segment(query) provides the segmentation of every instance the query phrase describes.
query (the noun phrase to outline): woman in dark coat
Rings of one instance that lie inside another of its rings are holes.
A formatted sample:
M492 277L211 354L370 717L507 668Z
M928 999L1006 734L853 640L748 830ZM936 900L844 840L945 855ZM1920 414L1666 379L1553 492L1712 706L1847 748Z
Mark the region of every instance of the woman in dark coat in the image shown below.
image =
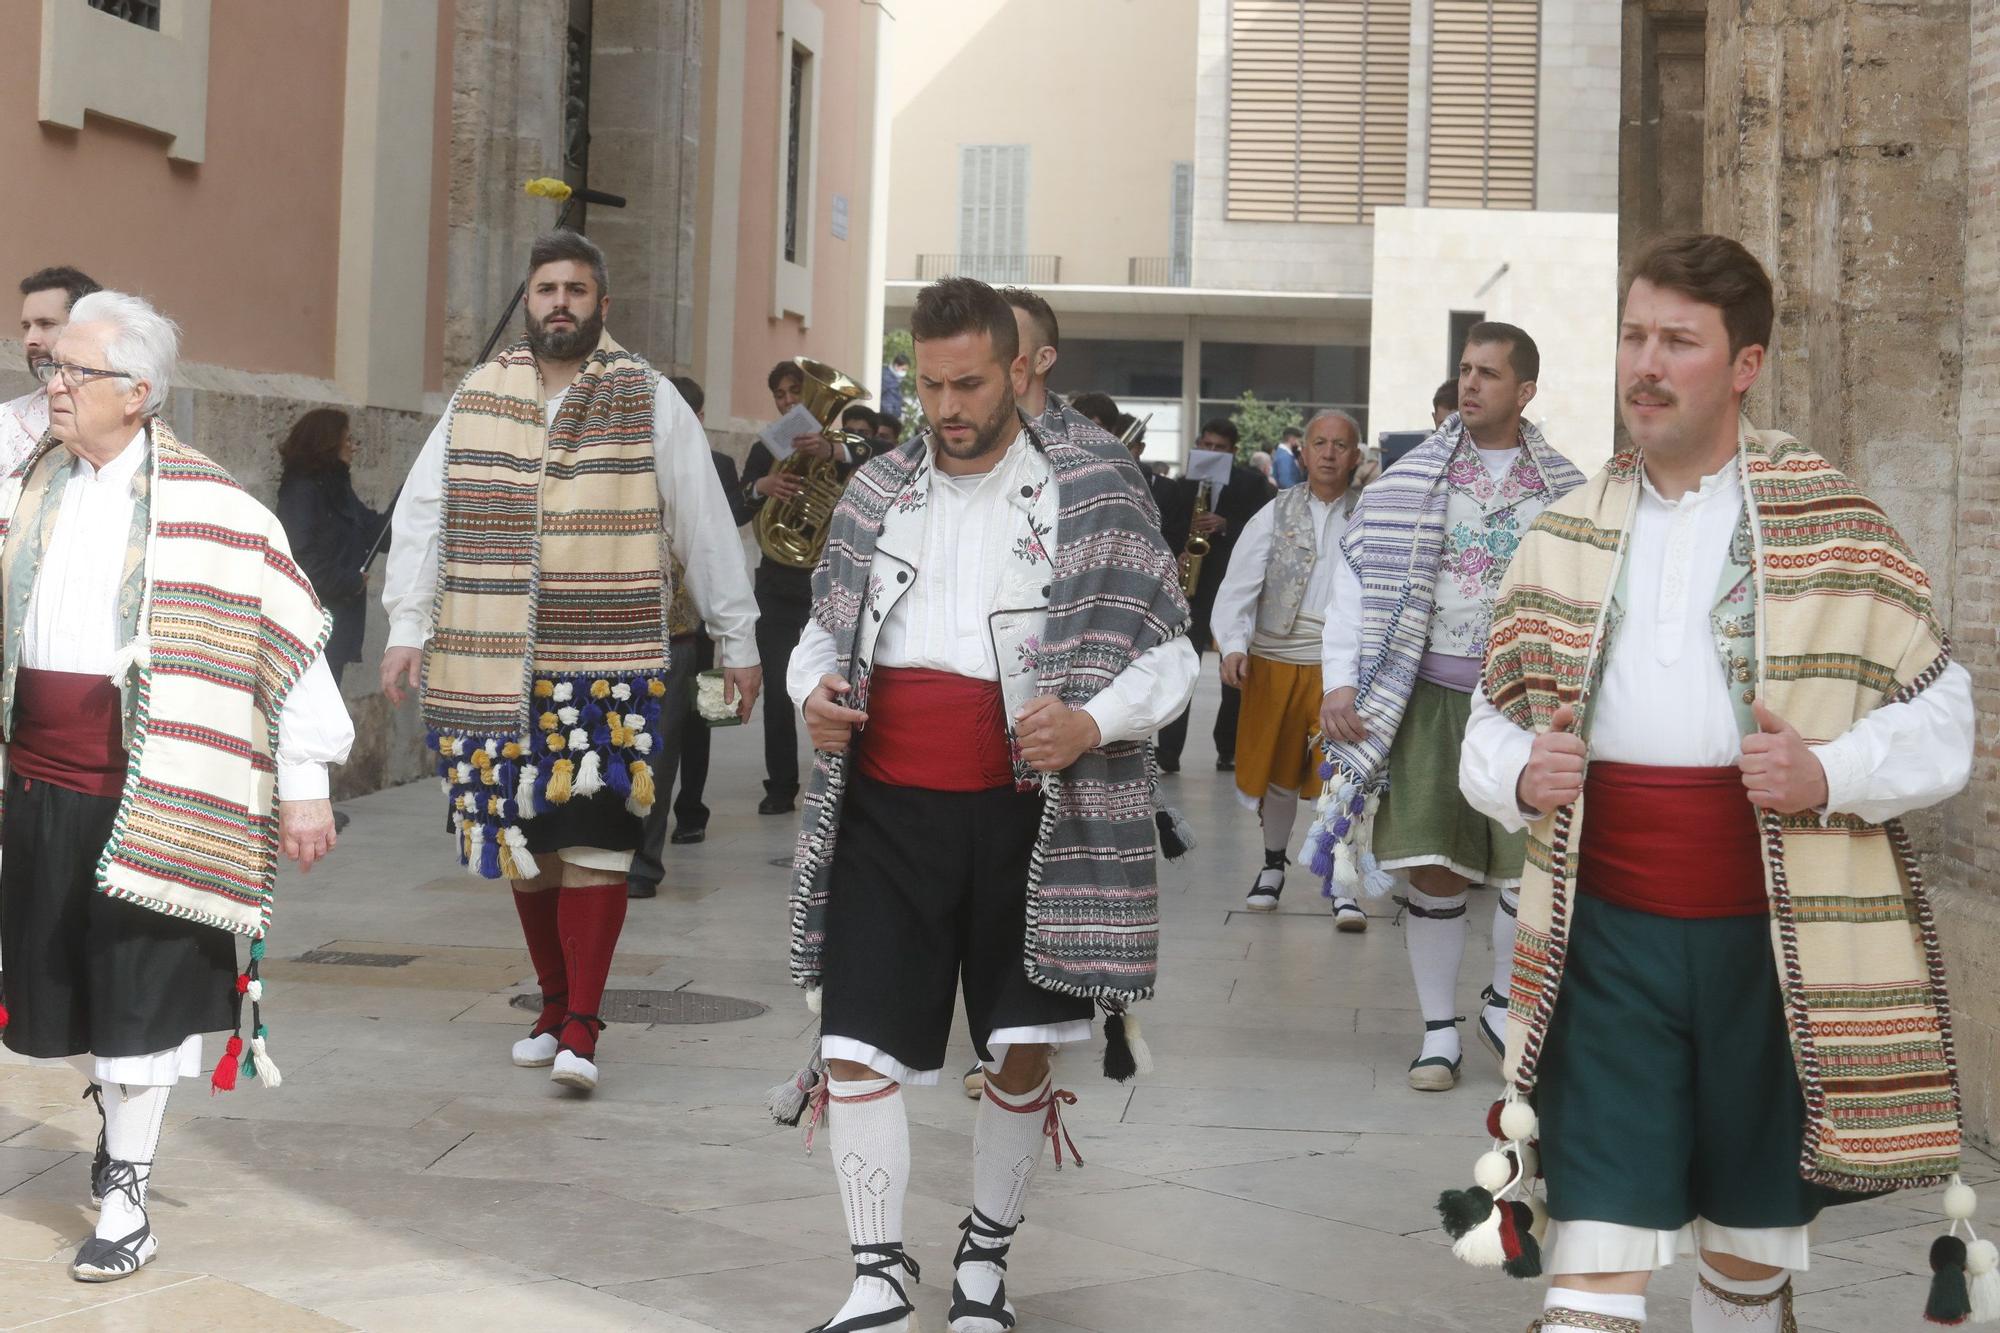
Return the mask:
M332 614L332 630L324 653L337 679L345 665L361 660L366 616L366 578L362 562L384 526L385 517L362 502L351 485L350 466L355 448L347 412L324 407L306 412L294 425L280 448L283 467L276 512L287 534L295 560L311 582L324 608Z

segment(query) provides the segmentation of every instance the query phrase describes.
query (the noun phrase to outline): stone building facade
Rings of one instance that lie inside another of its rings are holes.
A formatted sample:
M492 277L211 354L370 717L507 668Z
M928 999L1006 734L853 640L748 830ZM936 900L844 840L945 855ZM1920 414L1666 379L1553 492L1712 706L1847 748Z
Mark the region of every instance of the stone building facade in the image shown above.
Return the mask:
M1958 656L1974 676L1980 737L1970 788L1955 801L1912 822L1932 885L1950 965L1959 1060L1969 1131L1989 1144L2000 1136L2000 634L2000 214L2000 4L1993 0L1916 0L1891 6L1848 0L1795 4L1777 0L1625 0L1621 246L1628 252L1652 232L1698 226L1736 236L1767 262L1777 287L1778 322L1770 368L1750 407L1753 420L1794 432L1849 471L1884 505L1928 568Z
M0 220L0 247L22 271L0 275L4 302L19 275L51 263L76 264L107 285L144 294L183 326L183 363L166 411L174 430L216 456L257 496L276 497L279 441L302 411L329 404L349 411L359 448L353 479L364 500L384 508L520 282L529 240L556 220L558 205L523 193L524 180L550 175L626 196L624 210L585 206L572 216L608 252L615 335L665 371L728 379L735 364L759 387L771 361L805 350L863 375L880 352L879 302L868 296L875 237L876 134L868 116L887 27L881 9L818 0L330 0L301 9L248 0L161 0L152 26L86 0L0 6L0 154L31 189ZM365 660L342 679L358 742L335 778L335 796L356 795L427 773L414 709L392 709L375 685L385 619L372 601ZM705 146L724 122L744 153L781 167L794 89L801 89L796 139L811 164L834 163L819 184L854 195L839 212L799 191L781 201L771 179L717 171ZM778 206L793 208L811 301L773 302L770 276ZM716 446L741 452L762 401L709 388ZM0 340L0 399L32 389L17 343ZM743 140L745 122L764 125L764 142ZM723 217L737 219L721 241L708 234ZM718 88L717 62L738 71Z

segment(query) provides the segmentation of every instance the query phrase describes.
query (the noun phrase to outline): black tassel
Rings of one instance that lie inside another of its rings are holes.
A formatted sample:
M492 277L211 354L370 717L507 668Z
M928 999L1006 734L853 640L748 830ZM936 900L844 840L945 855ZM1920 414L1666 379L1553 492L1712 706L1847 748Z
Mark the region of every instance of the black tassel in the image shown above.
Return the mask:
M1155 820L1161 852L1169 861L1181 859L1189 849L1182 837L1174 814L1170 809L1163 807L1156 810Z
M1539 1244L1532 1233L1533 1213L1526 1203L1517 1200L1505 1205L1510 1208L1515 1233L1520 1251L1519 1255L1503 1263L1503 1271L1517 1279L1530 1279L1542 1276L1542 1262Z
M1103 1076L1120 1083L1128 1081L1137 1073L1137 1063L1126 1036L1124 1012L1115 1011L1108 1014L1105 1023L1106 1044L1103 1062Z
M1933 1277L1924 1312L1926 1321L1943 1325L1955 1325L1965 1323L1971 1313L1971 1303L1966 1273L1968 1251L1965 1242L1956 1236L1947 1234L1934 1241L1930 1251L1930 1264L1933 1270Z
M1436 1206L1443 1228L1452 1239L1457 1240L1486 1220L1495 1205L1492 1195L1482 1188L1475 1186L1466 1190L1449 1190L1442 1193Z

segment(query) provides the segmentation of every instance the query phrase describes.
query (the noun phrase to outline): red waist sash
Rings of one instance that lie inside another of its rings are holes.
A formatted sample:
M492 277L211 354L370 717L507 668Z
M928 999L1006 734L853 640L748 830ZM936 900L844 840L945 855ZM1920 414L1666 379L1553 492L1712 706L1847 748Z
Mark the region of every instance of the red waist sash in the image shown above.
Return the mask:
M1736 767L1672 767L1592 762L1587 769L1577 880L1578 891L1632 910L1682 919L1764 915L1768 910L1758 822Z
M982 791L1014 784L1014 775L1000 684L924 668L876 668L869 681L866 729L857 736L859 771L874 780L890 785L942 791Z
M16 700L8 762L13 774L89 795L115 798L122 791L128 762L121 731L121 695L105 674L61 672L21 668L17 675Z

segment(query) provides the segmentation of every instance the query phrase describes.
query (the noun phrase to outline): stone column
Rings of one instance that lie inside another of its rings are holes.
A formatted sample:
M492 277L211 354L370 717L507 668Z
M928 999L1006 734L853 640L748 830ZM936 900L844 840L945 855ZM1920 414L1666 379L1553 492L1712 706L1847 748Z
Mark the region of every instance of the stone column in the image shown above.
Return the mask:
M1629 258L1641 241L1657 233L1699 230L1702 216L1707 0L1624 0L1619 199L1621 261Z
M629 205L622 210L595 207L590 214L590 235L607 253L614 296L612 326L618 338L668 374L688 369L695 361L694 272L699 181L702 7L698 0L661 0L656 4L598 3L592 15L591 186L626 196Z
M522 182L538 176L560 176L565 6L553 4L520 5L504 0L457 0L454 12L453 112L448 219L445 379L448 386L464 374L522 278L531 240L555 221L557 205L523 194Z

